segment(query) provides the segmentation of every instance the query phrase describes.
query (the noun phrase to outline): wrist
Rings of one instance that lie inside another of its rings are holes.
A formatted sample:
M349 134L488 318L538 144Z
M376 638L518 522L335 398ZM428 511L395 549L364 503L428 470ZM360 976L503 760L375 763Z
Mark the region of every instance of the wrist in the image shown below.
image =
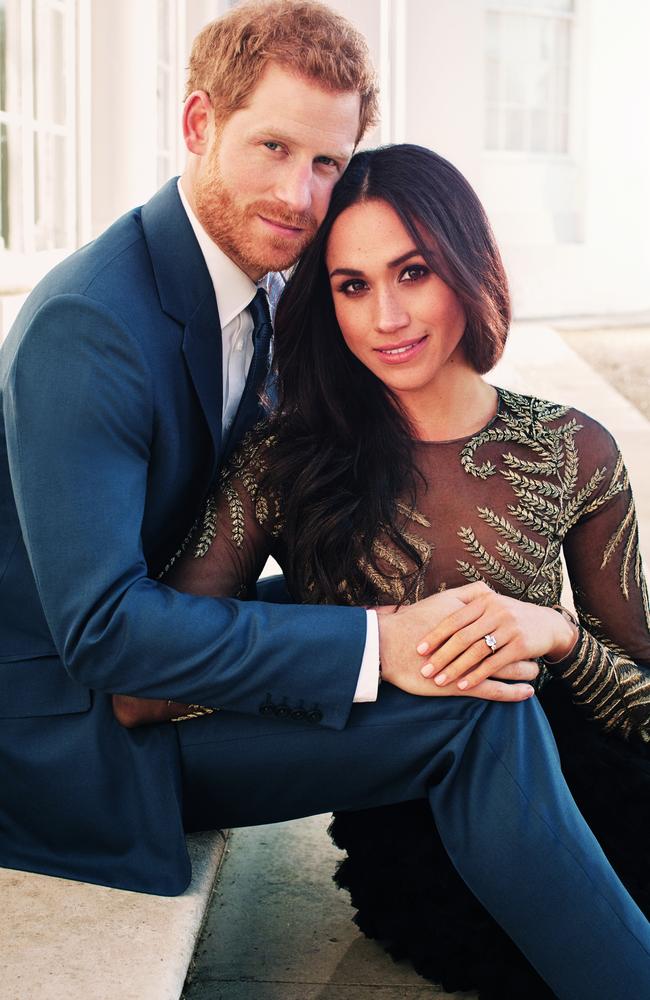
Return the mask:
M551 664L559 663L568 657L573 652L579 637L579 628L577 619L571 612L559 605L555 605L552 609L556 616L557 637L556 641L543 657L546 663Z

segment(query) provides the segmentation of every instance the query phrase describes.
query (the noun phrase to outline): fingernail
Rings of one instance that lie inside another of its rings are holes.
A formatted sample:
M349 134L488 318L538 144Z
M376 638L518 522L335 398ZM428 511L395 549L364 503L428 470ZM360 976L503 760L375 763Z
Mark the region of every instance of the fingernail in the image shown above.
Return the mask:
M428 678L432 676L434 668L432 664L428 663L421 668L421 673L423 676Z
M447 676L445 673L441 673L436 676L435 681L438 685L443 685L445 684L447 680Z
M417 652L421 654L426 654L428 651L428 644L425 642L421 642L417 647Z
M460 680L457 685L459 689L464 690L468 687L468 683L470 683L466 680Z

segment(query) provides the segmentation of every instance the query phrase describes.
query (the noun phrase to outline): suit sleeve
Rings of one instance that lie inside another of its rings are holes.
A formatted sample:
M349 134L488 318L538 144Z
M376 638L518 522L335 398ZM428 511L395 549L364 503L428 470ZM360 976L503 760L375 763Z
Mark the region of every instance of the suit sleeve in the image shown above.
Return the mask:
M255 714L266 698L314 707L326 726L344 727L354 695L366 634L365 613L359 609L274 605L184 594L148 578L141 541L156 404L153 380L140 346L123 319L84 295L62 295L47 302L31 321L7 373L4 405L11 476L22 530L47 621L64 665L73 678L91 688L152 698L161 697Z

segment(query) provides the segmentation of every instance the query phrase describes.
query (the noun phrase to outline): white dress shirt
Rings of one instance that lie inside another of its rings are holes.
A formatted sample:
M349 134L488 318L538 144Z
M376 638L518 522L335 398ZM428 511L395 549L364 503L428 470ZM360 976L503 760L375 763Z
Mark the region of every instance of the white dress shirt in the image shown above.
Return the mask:
M234 419L244 388L253 353L253 321L248 307L259 288L210 238L192 211L179 179L178 184L179 195L203 255L214 287L221 325L223 392L222 419L224 434L228 433ZM367 611L366 644L354 697L355 702L376 701L379 681L379 649L378 618L375 612Z

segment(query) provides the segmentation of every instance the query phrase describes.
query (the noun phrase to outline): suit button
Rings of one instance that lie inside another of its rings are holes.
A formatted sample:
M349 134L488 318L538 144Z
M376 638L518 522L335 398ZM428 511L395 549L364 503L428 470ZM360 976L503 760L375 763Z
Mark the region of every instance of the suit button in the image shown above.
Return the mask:
M323 718L323 714L321 710L317 709L312 709L307 713L307 717L308 721L316 723L320 722Z
M265 700L259 707L259 713L264 716L269 716L275 714L276 707L272 701L270 696L268 693Z
M306 718L307 714L306 710L303 708L298 708L291 711L291 716L294 720L298 720L298 721L302 720Z
M288 705L284 702L280 705L276 706L274 710L274 714L279 718L286 718L291 716L292 711Z

